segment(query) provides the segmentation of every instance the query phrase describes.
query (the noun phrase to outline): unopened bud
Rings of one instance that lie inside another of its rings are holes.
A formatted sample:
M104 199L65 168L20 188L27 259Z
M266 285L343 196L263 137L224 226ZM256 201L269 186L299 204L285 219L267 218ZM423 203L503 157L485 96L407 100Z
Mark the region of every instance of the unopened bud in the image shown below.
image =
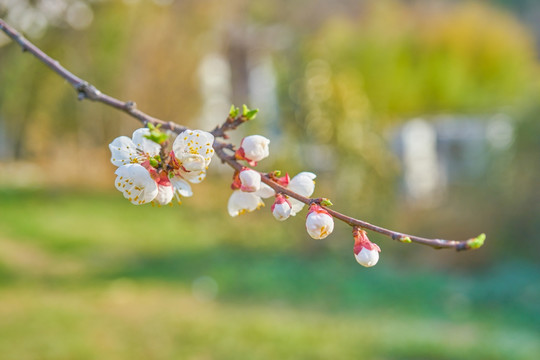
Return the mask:
M260 190L261 179L261 175L257 171L250 169L246 168L239 172L239 177L241 184L240 190L244 192L254 192Z
M481 234L475 238L469 239L467 242L468 247L471 249L477 249L483 246L486 236L483 232L482 234Z
M291 214L292 207L289 201L281 194L277 194L276 197L275 201L271 208L273 215L277 220L282 221L286 220Z
M324 209L320 206L316 204L312 204L309 210L306 220L306 229L308 233L312 238L317 239L323 239L332 233L334 226L334 222L332 216Z
M357 227L353 228L353 235L355 240L354 251L355 258L358 263L363 266L367 267L371 267L377 264L379 258L379 254L380 250L379 246L373 243L369 240L365 231Z
M268 146L270 142L270 140L260 135L253 135L245 137L242 141L240 147L236 153L236 159L247 160L250 165L255 166L257 162L269 156L269 150Z

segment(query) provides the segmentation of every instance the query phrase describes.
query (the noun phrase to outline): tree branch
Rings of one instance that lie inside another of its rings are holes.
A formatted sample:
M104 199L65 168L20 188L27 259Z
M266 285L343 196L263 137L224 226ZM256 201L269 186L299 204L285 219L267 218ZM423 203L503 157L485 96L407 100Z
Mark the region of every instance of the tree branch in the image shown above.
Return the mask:
M144 125L150 123L172 131L179 134L188 128L172 122L167 122L153 117L137 109L135 103L131 101L124 102L108 95L104 94L91 84L81 79L66 69L57 61L51 58L40 49L25 38L13 28L0 18L0 29L21 47L23 51L29 52L61 77L68 81L77 91L79 100L86 99L102 103L124 112L138 120ZM455 240L429 239L401 233L377 226L355 218L350 217L321 204L329 214L351 226L356 226L376 232L398 241L407 243L412 242L429 246L436 249L447 248L454 249L458 251L478 248L482 245L485 238L484 233L477 237L461 241ZM322 199L304 197L276 183L266 174L261 174L261 179L277 193L281 193L298 200L308 205L315 203L320 204ZM226 132L236 129L240 125L248 120L243 114L235 117L229 116L223 124L215 128L211 133L217 138L228 138ZM229 155L225 152L226 148L232 149L231 145L215 140L213 146L217 156L235 170L240 171L244 166L237 161L234 156Z
M78 77L66 69L57 61L51 58L40 49L29 41L20 33L0 18L0 29L5 33L22 48L23 52L29 52L53 71L63 78L77 91L79 100L87 99L93 101L100 102L122 111L139 120L145 125L148 123L159 124L163 128L179 133L187 129L187 128L171 122L166 122L151 116L137 109L135 102L131 101L124 102L101 92L94 86Z

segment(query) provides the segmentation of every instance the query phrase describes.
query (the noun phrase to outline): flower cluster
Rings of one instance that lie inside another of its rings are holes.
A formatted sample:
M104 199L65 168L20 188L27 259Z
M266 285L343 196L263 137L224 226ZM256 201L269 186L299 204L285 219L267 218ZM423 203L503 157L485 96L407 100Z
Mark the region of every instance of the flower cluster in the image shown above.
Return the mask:
M153 126L135 130L131 138L120 136L109 145L111 152L111 162L118 167L115 173L117 177L115 183L117 189L133 204L138 205L150 202L159 205L169 204L175 196L179 203L181 197L193 196L190 183L199 183L205 179L207 169L214 153L214 135L200 130L187 130L180 133L170 145L169 134L163 133ZM332 204L328 199L311 199L315 186L316 175L310 172L301 172L292 178L286 173L283 177L279 171L264 174L249 167L243 166L234 173L231 187L233 191L228 201L228 213L233 217L258 209L264 205L263 199L275 198L270 210L277 220L283 221L299 213L307 203L309 207L305 222L306 231L313 239L326 239L334 230L334 218L325 207ZM252 135L244 138L234 154L235 161L244 161L253 168L259 162L269 156L269 148L270 140L260 135ZM366 267L374 266L378 262L380 249L377 245L370 242L365 231L354 226L353 234L355 241L354 252L357 262ZM303 201L295 199L298 194Z
M273 189L262 181L260 173L250 168L244 167L240 171L235 173L233 177L233 181L231 186L234 191L231 195L228 202L228 211L231 216L235 216L256 210L265 205L262 199L276 197L271 209L275 218L281 221L286 219L290 216L294 216L304 207L304 203L292 198L288 198L284 195L280 193L276 193ZM270 140L260 135L253 135L245 137L242 141L239 148L235 153L236 160L245 160L249 165L254 166L260 161L269 156L269 146ZM279 178L275 173L270 174L270 178L275 182L303 196L308 197L313 193L315 185L313 180L317 175L307 172L303 172L290 179L288 174Z
M178 135L172 144L172 149L167 149L169 144L169 136L161 132L155 127L136 129L131 138L121 136L115 139L109 146L111 153L111 163L118 167L115 173L117 177L115 181L116 188L123 193L124 197L134 204L139 205L151 202L160 205L169 204L175 196L180 203L180 196L188 197L193 195L190 183L198 183L205 179L207 169L214 153L213 145L214 139L212 134L199 130L187 130Z

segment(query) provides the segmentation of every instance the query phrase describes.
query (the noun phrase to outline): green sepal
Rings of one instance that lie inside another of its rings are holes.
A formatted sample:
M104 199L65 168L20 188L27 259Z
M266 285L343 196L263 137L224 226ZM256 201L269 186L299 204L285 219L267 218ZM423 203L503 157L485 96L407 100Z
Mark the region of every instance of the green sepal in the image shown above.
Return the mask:
M159 164L158 160L157 160L154 158L150 158L149 161L150 165L155 168L157 168Z
M474 238L470 239L467 242L467 246L471 249L477 249L483 246L483 245L486 238L486 235L483 233Z

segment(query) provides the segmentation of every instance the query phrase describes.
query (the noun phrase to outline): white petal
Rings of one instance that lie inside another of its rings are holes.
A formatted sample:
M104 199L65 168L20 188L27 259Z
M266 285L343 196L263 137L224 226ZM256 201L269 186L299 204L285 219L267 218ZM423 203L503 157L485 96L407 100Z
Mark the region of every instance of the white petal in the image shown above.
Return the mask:
M168 186L162 185L158 185L158 193L154 200L155 201L159 204L161 205L165 205L171 202L172 199L174 195L174 190L173 186L169 185Z
M161 145L153 141L146 138L145 136L150 135L150 130L147 128L141 128L136 130L135 130L132 136L132 140L136 147L146 154L147 154L151 157L159 154L161 149Z
M202 171L206 170L206 166L204 157L200 155L196 154L190 154L185 157L184 157L182 161L182 165L186 171L190 171L188 172L195 171Z
M325 213L321 213L314 211L309 214L306 219L306 229L308 233L312 238L317 239L323 239L327 237L333 231L334 225L333 218L329 215Z
M363 266L368 267L374 266L378 261L379 259L379 253L376 249L371 250L365 249L367 248L362 248L362 249L359 253L355 255L356 261Z
M205 178L206 177L206 173L203 169L203 171L193 171L187 172L180 170L181 177L188 181L192 183L198 183L202 182Z
M301 172L291 179L287 187L289 189L301 195L306 197L310 197L313 193L315 188L315 182L312 180L316 178L316 176L314 173L308 172ZM305 204L295 199L291 198L288 200L291 202L292 210L291 215L294 216L304 208Z
M269 146L270 140L260 135L252 135L244 138L241 143L241 147L244 151L244 155L247 159L252 160L257 162L269 156Z
M315 188L315 182L313 181L316 177L316 175L310 172L301 172L291 179L287 187L291 190L301 195L306 197L310 197L313 193Z
M135 145L131 139L125 136L120 136L113 140L112 144L109 144L109 148L111 152L111 163L116 166L120 166L129 164L136 160L138 156Z
M117 176L115 183L116 188L123 193L124 197L136 205L143 204L153 200L158 195L158 187L156 182L151 177L148 171L142 166L138 164L127 164L129 165L124 165L118 168L115 173Z
M187 197L191 197L193 194L190 184L184 180L178 177L174 177L174 178L170 180L172 185L174 187L176 194L177 192L180 196Z
M244 213L253 211L265 205L260 197L252 193L246 193L239 190L235 190L231 195L228 202L228 211L230 216L234 217Z
M259 190L254 193L255 195L259 196L264 199L272 197L275 195L275 191L269 186L266 184L261 182Z
M207 132L199 130L186 130L177 136L172 146L175 154L179 161L183 163L185 158L190 155L197 154L202 156L205 161L205 169L210 164L214 151L212 146L214 141L214 136Z
M293 198L289 197L289 201L291 205L291 216L295 216L298 213L304 208L305 204Z

